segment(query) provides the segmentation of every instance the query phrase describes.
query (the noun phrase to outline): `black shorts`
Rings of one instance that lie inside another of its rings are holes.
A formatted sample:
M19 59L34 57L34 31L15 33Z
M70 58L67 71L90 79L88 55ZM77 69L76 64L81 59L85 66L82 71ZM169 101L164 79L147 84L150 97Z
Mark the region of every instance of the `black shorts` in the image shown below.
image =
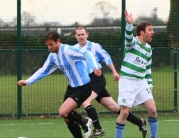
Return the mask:
M91 83L87 83L89 84L85 84L85 85L74 88L68 85L67 88L67 89L64 96L64 101L68 98L70 98L68 97L72 98L78 105L79 108L83 102L90 96L92 91L91 87Z
M108 91L107 91L105 87L106 85L106 80L102 72L101 76L97 76L93 73L95 72L92 73L89 75L91 80L92 90L98 95L96 99L98 103L99 102L100 104L101 98L106 97L110 97L110 95Z

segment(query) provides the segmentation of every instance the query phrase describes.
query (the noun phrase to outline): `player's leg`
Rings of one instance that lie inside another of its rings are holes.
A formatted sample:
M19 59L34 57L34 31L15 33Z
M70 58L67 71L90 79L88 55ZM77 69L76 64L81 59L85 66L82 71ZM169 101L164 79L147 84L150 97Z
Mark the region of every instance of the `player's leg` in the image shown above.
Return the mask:
M81 129L78 123L73 121L65 120L66 124L67 124L68 128L73 136L75 138L83 138L83 136L81 132Z
M137 106L143 104L146 109L148 112L148 121L150 126L150 130L151 136L155 136L153 137L156 138L156 137L158 130L158 126L157 115L156 108L152 93L146 80L147 79L145 79L138 81L138 83L137 90L135 91L139 91L139 92L137 96L133 105L133 106Z
M81 129L79 125L76 121L69 120L64 118L65 123L67 124L68 128L73 136L75 138L83 138L81 131ZM64 100L64 101L68 98L74 93L71 92L73 92L71 87L68 85L65 93Z
M148 113L148 120L150 128L150 134L151 136L149 137L156 138L157 138L158 132L158 121L156 108L155 104L154 99L150 99L148 100L143 104L146 109L147 109Z
M130 112L129 113L129 114L127 118L127 122L128 121L138 126L140 131L142 132L142 134L143 138L147 138L146 137L148 131L147 130L146 124L147 126L147 119L141 119L136 116Z
M115 138L122 138L124 131L124 129L126 122L127 117L129 113L130 109L129 107L121 106L121 111L117 119L116 125Z
M81 131L80 129L77 125L78 122L79 125L80 123L81 127L84 131L84 136L85 138L89 138L89 137L91 134L91 128L92 120L90 118L81 116L81 115L74 111L73 111L68 115L67 119L73 122L77 121L75 122L77 122L76 124L72 124L75 125L72 127L68 127L71 132L75 132L72 134L78 135L76 134L80 135L80 131ZM77 129L76 127L75 130L73 130L76 125Z
M96 137L103 136L104 134L104 132L100 124L97 112L93 105L91 105L91 101L93 101L97 96L97 94L96 93L92 91L90 98L89 96L88 99L84 102L83 102L82 106L84 107L90 119L91 117L93 124L94 128L93 133L91 136L92 137Z
M68 127L70 131L71 133L72 131L73 136L79 134L80 136L81 131L75 122L76 122L81 125L85 133L84 134L85 138L88 138L90 136L91 132L90 125L91 127L92 120L89 118L84 117L80 115L80 114L73 110L76 109L90 96L91 92L91 88L90 84L87 84L87 85L76 88L75 89L70 87L70 86L67 87L67 91L66 91L64 99L64 103L62 105L59 110L60 115L66 120ZM72 130L75 128L76 131ZM74 137L77 138L77 137L78 136ZM76 128L74 127L77 126Z
M119 81L119 88L118 86L119 92L118 101L118 105L120 105L120 113L117 119L116 126L116 138L122 138L123 134L126 121L127 118L129 114L130 110L130 108L131 108L133 104L137 94L139 93L133 90L136 90L136 86L137 86L135 81L121 77Z
M71 111L79 106L77 104L73 99L69 98L67 99L66 99L64 103L62 105L59 110L59 114L64 118L64 120L66 123L68 127L68 128L74 137L76 138L80 137L78 138L83 138L80 127L79 128L78 122L77 124L75 120L77 117L77 120L81 121L82 119L81 115L79 115L75 112L73 112ZM76 131L77 130L79 131Z
M101 104L112 112L119 114L120 114L120 106L115 102L111 96L109 97L105 97L101 98L100 102ZM140 131L142 131L144 137L145 135L146 137L147 131L146 124L146 120L141 119L134 115L133 115L130 111L129 114L127 118L127 122L128 121L138 126Z
M66 119L70 121L71 122L75 122L79 123L82 127L85 133L88 132L88 128L89 130L88 126L86 126L88 122L88 121L92 121L90 120L88 120L88 119L80 115L80 114L73 110L74 108L75 110L78 106L76 102L71 98L67 98L69 99L66 99L64 103L62 105L59 110L59 113L61 116L62 117L66 120ZM71 130L70 130L71 132L73 131ZM69 123L68 126L70 125Z
M112 112L120 114L120 106L114 101L112 97L103 97L100 102L101 104ZM134 115L130 112L129 113L129 114L127 118L127 122L128 121L138 126L139 127L141 127L142 123L142 120Z
M95 108L91 105L91 103L95 98L96 100L96 97L100 95L100 94L103 90L105 88L106 82L105 78L102 72L101 76L97 76L93 73L90 74L92 89L93 91L91 95L88 99L83 105L83 106L85 109L89 117L93 120L93 124L94 128L93 133L91 136L97 137L102 136L104 135L104 131L101 126L99 120L98 115Z

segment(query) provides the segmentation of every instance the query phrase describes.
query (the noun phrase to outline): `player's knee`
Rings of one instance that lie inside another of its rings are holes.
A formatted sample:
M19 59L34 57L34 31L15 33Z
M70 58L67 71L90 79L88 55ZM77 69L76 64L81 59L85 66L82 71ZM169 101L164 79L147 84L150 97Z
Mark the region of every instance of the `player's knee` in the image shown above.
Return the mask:
M156 117L157 115L156 107L153 107L148 110L149 117Z
M127 118L127 117L129 114L129 110L125 109L127 110L124 109L120 111L120 115L121 115Z
M63 110L59 109L59 114L62 118L66 118L67 115Z
M125 110L124 112L123 110L123 116L127 117L129 115L129 111Z
M90 101L86 100L86 101L82 103L82 107L85 108L89 106L90 105L91 105Z

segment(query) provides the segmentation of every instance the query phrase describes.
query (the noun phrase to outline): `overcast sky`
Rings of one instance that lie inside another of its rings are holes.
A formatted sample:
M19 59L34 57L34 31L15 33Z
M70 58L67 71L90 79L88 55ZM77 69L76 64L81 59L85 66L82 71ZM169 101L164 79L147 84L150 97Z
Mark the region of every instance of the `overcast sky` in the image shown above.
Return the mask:
M58 22L62 24L63 25L69 25L75 22L77 22L81 24L88 24L93 20L94 16L91 16L93 12L96 16L100 16L99 11L94 8L95 4L100 1L100 0L46 0L21 0L21 12L25 11L31 13L34 17L35 15L35 21L39 23L39 24L45 22ZM165 22L168 18L169 15L170 1L171 0L126 0L126 9L133 14L133 17L136 18L139 16L150 16L154 8L157 8L157 12L158 18L162 18ZM5 22L9 22L18 15L16 11L17 7L17 0L0 0L0 19L1 19ZM101 0L107 2L118 9L117 10L116 12L110 11L112 13L112 17L116 19L116 18L121 17L121 1L123 0Z

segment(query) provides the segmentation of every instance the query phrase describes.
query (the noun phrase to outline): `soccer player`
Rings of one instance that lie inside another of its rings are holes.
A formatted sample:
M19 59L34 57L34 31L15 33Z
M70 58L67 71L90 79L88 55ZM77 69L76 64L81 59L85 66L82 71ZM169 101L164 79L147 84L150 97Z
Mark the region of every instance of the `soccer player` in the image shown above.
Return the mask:
M133 19L132 14L129 14L126 9L124 12L125 14L127 24L126 25L125 40L126 40L123 60L120 73L119 88L118 104L121 106L121 112L117 119L116 126L116 134L115 138L122 138L126 121L127 118L131 107L133 106L137 106L142 104L146 109L148 112L148 120L150 128L150 138L157 138L158 130L158 122L157 113L156 109L155 102L152 95L152 86L153 88L152 81L151 71L152 55L152 51L151 46L147 43L152 41L152 38L154 34L154 31L151 23L144 21L139 23L136 28L136 37L133 36Z
M119 105L115 102L108 92L105 87L106 85L106 80L103 74L103 72L101 76L96 76L91 68L86 64L89 75L91 79L92 87L92 93L90 96L82 105L85 109L88 115L92 120L93 122L94 130L91 136L92 137L97 137L105 135L103 134L105 133L100 124L96 110L91 103L94 99L105 107L111 111L119 114L120 113L120 109ZM119 76L114 66L111 58L109 54L98 44L87 40L89 34L84 26L80 26L76 28L75 33L76 31L75 36L78 42L78 44L74 45L75 47L90 51L93 55L98 63L99 67L98 68L102 69L102 67L100 63L99 62L100 60L106 64L111 70L113 74L114 78L114 80L118 81L119 80ZM138 118L131 113L129 113L128 120L133 123L139 126L140 130L141 130L143 135L146 136L147 132L146 125L146 120L142 120ZM81 131L76 128L75 132Z
M44 77L48 75L54 71L58 68L62 70L68 81L68 85L67 90L64 97L64 101L60 108L59 107L59 112L60 116L64 119L67 124L75 124L76 127L79 127L79 123L81 125L84 131L84 134L85 138L89 138L91 131L90 127L92 123L92 119L83 117L75 111L73 110L75 109L81 106L81 105L90 95L92 90L91 87L90 82L90 78L83 63L83 61L89 62L88 63L96 75L101 75L101 71L98 68L98 66L94 58L90 52L77 48L67 45L61 43L59 34L55 31L51 31L46 34L45 39L45 43L49 49L50 53L46 61L43 66L43 67L38 70L30 77L26 80L20 80L18 81L18 85L23 86L29 85L34 83L38 81ZM77 138L83 138L81 131Z

